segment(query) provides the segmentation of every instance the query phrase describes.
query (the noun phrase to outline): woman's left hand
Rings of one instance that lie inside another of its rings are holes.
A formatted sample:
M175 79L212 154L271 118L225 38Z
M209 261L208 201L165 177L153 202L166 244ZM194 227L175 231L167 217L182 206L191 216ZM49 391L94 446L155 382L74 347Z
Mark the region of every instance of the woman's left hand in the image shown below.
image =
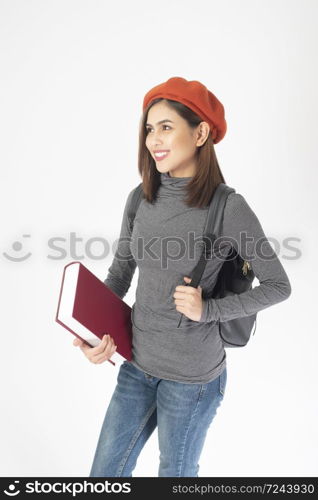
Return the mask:
M175 288L175 292L173 296L175 299L176 310L182 313L190 319L194 321L199 321L201 317L203 308L202 295L202 288L199 286L196 288L189 286L180 285ZM191 279L185 276L184 279L187 283L191 283Z

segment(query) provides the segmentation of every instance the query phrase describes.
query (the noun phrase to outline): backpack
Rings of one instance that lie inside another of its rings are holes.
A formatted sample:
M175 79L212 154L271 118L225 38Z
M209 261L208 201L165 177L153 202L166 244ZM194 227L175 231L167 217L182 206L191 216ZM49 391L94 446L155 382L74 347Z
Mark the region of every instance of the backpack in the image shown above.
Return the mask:
M211 257L211 252L212 246L215 240L222 236L222 225L224 209L228 195L236 190L221 182L215 190L211 198L203 235L204 248L197 264L191 273L191 283L184 286L189 286L198 287L208 259ZM208 293L208 298L222 298L230 295L239 294L251 289L255 275L249 263L240 256L232 246L222 265L217 277L216 283L212 291ZM222 322L218 319L217 324L218 331L224 347L242 347L246 345L250 339L253 326L255 325L254 336L256 327L257 312L252 315ZM142 182L134 190L128 211L128 215L130 230L132 231L135 216L140 203L143 197ZM182 312L178 326L179 328L182 317Z

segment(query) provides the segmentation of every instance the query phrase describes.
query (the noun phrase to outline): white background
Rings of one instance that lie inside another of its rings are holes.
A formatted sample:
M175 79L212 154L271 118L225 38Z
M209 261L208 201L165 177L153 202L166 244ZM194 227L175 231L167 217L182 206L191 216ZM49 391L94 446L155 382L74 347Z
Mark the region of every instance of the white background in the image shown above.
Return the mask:
M100 237L112 244L118 237L125 200L130 190L140 182L137 166L138 130L144 93L173 76L202 81L224 105L229 130L215 149L226 182L244 196L258 217L267 236L279 242L278 254L292 284L292 296L287 300L259 313L255 335L246 349L227 349L228 382L225 397L212 424L200 460L199 476L317 476L318 415L317 392L317 211L317 34L318 3L314 1L199 1L177 0L108 2L99 0L0 1L1 140L1 252L0 256L1 288L1 385L0 472L2 476L88 476L102 422L117 379L118 366L91 364L73 343L73 336L54 321L63 268L69 262L79 259L103 281L114 255L103 256L103 245L94 243L90 255L84 247L90 238ZM141 453L133 476L158 476L159 457L156 430ZM65 256L49 247L48 240L55 237L64 238ZM134 304L138 269L125 300L130 305ZM70 253L70 233L77 233L76 255ZM29 258L14 263L7 255L20 259L30 252Z

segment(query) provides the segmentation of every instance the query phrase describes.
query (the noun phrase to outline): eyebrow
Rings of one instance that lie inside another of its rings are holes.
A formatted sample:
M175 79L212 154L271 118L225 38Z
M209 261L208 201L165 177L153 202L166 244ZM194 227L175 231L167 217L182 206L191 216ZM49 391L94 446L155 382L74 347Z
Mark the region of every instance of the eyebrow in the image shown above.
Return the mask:
M161 124L165 122L175 123L171 120L167 119L164 119L162 120L158 122L157 121L157 125ZM146 126L149 126L147 125L151 126L151 125L150 123L146 123L145 127Z

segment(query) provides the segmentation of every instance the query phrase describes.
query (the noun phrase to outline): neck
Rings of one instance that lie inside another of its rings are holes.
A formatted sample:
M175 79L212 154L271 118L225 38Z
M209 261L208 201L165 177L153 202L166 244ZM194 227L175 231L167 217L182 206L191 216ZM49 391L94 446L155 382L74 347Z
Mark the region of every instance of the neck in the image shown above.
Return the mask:
M169 178L184 179L189 179L193 177L194 176L181 176L171 175L170 172L166 172L168 173L163 173L163 174L168 176Z
M177 167L167 172L166 172L169 177L183 178L187 178L194 177L196 173L197 167L197 166L192 164L188 165L180 165Z
M183 198L186 192L186 188L187 184L191 181L192 177L172 177L167 173L161 173L161 184L159 192L161 197L174 197Z

